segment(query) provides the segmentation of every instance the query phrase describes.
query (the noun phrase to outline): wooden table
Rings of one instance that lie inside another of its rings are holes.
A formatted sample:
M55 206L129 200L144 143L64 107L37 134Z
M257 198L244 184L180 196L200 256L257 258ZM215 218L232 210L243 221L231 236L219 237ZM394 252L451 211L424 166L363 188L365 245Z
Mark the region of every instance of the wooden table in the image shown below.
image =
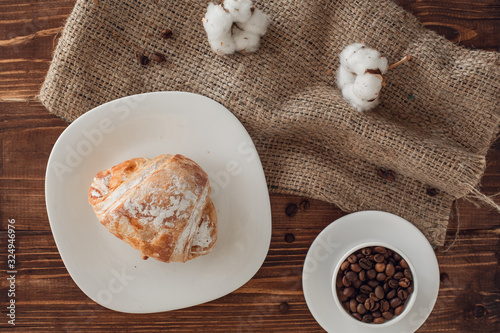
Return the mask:
M49 66L51 54L61 29L74 4L74 0L3 0L0 6L0 136L1 140L0 193L0 265L1 304L0 331L60 331L79 332L102 331L168 331L319 332L323 331L311 315L305 302L301 284L301 271L307 251L317 234L331 222L345 214L333 205L296 196L275 195L271 196L273 227L271 247L263 266L251 280L233 293L209 303L177 311L144 315L132 315L110 311L93 302L76 286L64 266L53 239L45 209L44 192L44 177L46 165L53 144L68 124L50 113L35 99ZM418 332L499 332L500 298L499 251L500 229L500 214L487 207L479 206L464 200L458 200L458 210L452 217L445 246L436 249L441 275L439 298L431 315ZM399 0L399 4L414 14L429 28L464 47L496 50L500 45L500 5L498 0L445 0L441 1ZM482 192L490 196L500 191L500 145L498 141L488 155L488 166L482 181ZM8 224L10 219L15 219L16 233L16 254L15 297L8 296L7 264ZM15 326L9 325L6 308L10 299L16 299ZM454 242L459 224L458 239Z

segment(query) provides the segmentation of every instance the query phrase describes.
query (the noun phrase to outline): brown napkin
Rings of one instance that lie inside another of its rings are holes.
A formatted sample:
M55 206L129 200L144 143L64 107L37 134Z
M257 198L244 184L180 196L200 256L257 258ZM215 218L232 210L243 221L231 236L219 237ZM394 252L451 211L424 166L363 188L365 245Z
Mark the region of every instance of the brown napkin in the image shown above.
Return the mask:
M302 195L331 202L347 212L371 209L388 211L404 217L416 225L434 245L443 245L452 202L467 195L482 196L476 188L484 171L486 152L500 129L498 53L463 49L423 28L417 19L390 1L350 0L257 1L256 5L270 16L271 24L258 52L220 56L211 52L202 24L208 1L78 0L60 39L49 71L39 97L50 112L71 121L99 104L124 96L144 92L168 90L187 91L205 95L223 104L237 116L253 138L262 160L270 192ZM409 54L413 60L387 73L380 106L360 114L344 101L335 83L335 71L339 64L338 54L348 44L362 41L379 51L392 63ZM164 54L168 61L160 63L153 60L146 66L140 64L136 55L152 56L155 51ZM161 30L172 29L173 38L162 39ZM388 178L384 172L388 170L394 171Z

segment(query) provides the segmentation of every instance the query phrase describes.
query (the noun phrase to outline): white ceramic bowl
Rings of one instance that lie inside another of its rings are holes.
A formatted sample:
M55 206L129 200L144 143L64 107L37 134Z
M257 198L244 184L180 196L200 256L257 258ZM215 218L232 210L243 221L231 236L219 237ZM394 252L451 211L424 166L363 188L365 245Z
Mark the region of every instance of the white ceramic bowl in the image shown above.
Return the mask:
M409 314L414 303L418 292L418 281L417 274L414 275L415 269L409 257L402 251L392 245L382 242L374 242L372 243L364 243L357 246L348 251L343 255L341 260L336 264L332 278L332 290L335 302L341 313L342 313L346 316L348 321L352 321L359 324L364 325L368 328L375 326L382 328L387 328L395 324ZM391 250L400 255L404 259L405 259L412 273L412 277L413 291L405 302L405 309L401 314L381 324L369 323L362 322L354 317L346 311L338 297L336 283L336 279L342 264L347 258L351 254L365 247L373 247L376 246L381 246Z

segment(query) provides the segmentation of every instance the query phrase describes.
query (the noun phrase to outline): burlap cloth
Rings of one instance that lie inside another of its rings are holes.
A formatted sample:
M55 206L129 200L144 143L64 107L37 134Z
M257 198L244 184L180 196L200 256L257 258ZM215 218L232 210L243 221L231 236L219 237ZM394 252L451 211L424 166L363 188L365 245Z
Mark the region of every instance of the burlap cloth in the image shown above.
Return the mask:
M370 209L392 212L414 223L434 245L443 245L453 200L465 196L482 196L477 189L485 166L485 156L499 129L499 57L497 53L465 49L457 46L423 27L416 18L389 0L347 0L257 1L256 5L270 16L271 24L257 53L219 56L211 52L202 24L208 1L78 0L59 40L52 63L39 97L50 112L71 121L99 104L127 95L153 91L186 91L205 95L223 104L237 116L253 138L262 160L270 192L301 195L331 202L347 212ZM335 71L338 66L338 54L348 44L362 41L380 51L392 64L407 54L413 60L387 73L381 105L367 113L358 113L344 101L335 83ZM137 53L151 56L155 51L165 54L168 61L142 66L137 59ZM379 169L395 171L396 181L385 180L376 173ZM173 31L173 39L162 39L159 32L167 27Z

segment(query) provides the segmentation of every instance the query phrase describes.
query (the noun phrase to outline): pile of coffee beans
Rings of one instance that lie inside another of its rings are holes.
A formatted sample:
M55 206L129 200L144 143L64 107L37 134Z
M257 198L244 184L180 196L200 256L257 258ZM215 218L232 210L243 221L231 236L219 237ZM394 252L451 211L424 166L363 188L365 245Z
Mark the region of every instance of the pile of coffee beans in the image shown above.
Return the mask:
M346 260L342 263L336 279L337 296L347 312L360 321L368 323L381 324L401 314L404 310L406 302L413 291L413 276L407 262L402 256L390 249L380 246L371 246L362 248L349 255Z

